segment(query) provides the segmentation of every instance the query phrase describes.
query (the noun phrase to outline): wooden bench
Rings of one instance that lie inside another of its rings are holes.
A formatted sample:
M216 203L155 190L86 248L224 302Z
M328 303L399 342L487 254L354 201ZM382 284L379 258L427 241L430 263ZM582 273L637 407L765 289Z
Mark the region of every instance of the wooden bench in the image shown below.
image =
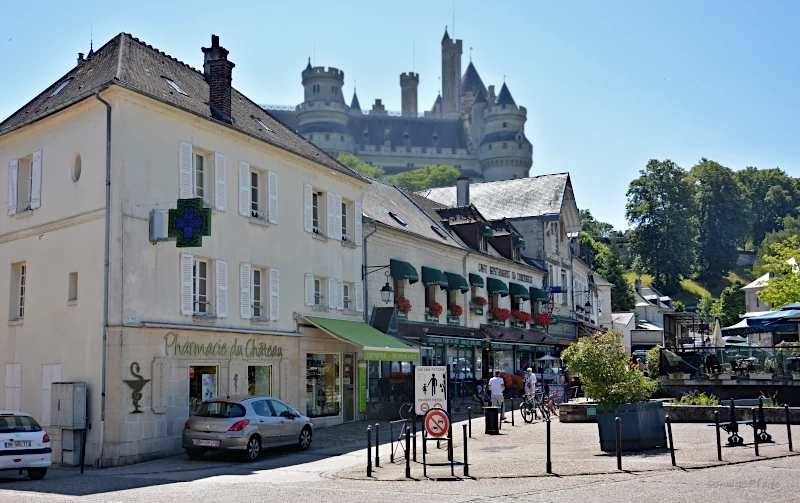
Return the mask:
M719 422L719 427L728 433L728 444L732 446L744 444L744 440L739 434L739 424L747 425L755 429L757 433L757 438L759 443L766 443L772 441L771 435L767 434L767 426L764 415L762 397L755 399L740 399L722 400L720 405L730 407L730 421ZM736 420L736 406L741 407L751 407L758 406L758 415L756 420L750 419ZM716 426L716 424L712 424L708 426Z

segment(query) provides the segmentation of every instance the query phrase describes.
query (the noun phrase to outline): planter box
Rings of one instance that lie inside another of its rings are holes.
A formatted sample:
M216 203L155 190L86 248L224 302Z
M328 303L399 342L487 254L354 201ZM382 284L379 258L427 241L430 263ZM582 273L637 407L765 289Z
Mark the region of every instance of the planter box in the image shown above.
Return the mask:
M399 320L408 320L408 313L403 313L399 311L396 311L396 318Z
M460 325L460 318L456 316L447 316L447 324L450 325L456 326Z
M660 401L653 401L618 405L608 409L598 408L596 413L601 447L601 451L616 451L616 435L615 418L619 417L621 421L622 451L639 451L658 448L666 446L665 422L665 409Z
M526 325L525 323L517 322L513 322L511 323L512 327L517 328L524 329Z
M425 317L426 322L433 323L439 323L439 318L435 316L432 316L428 314L426 314Z
M484 311L483 307L474 307L473 310L474 314L480 316L484 315Z
M772 380L773 376L772 372L767 374L749 374L749 379L754 380Z
M505 327L505 322L501 322L494 320L492 320L491 323L492 326L497 327Z
M671 380L687 380L691 378L691 374L687 373L684 373L679 375L681 376L676 379L676 375L669 375L669 379Z
M731 378L731 374L727 373L720 373L716 378L712 377L709 378L712 380L730 380Z

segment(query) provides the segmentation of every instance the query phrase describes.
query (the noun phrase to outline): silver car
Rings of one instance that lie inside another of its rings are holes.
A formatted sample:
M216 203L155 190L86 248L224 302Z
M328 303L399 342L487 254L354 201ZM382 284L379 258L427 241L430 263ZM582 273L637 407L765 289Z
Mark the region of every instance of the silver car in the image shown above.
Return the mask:
M291 445L296 445L303 450L307 449L311 444L313 433L311 420L280 400L269 397L252 397L244 399L217 399L203 403L196 413L186 421L182 435L182 446L191 459L202 459L205 453L209 451L230 450L241 451L249 462L256 460L264 448Z

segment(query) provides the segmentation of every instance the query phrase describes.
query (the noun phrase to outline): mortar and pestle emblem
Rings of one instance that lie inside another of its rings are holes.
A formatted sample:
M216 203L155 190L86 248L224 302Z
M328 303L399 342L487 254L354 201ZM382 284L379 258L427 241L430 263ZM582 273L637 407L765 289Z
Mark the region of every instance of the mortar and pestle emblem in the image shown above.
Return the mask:
M143 397L141 392L144 387L151 379L144 379L138 372L140 371L140 367L137 362L133 362L130 367L131 374L138 379L134 380L127 380L123 381L133 390L132 398L135 409L132 413L141 413L139 402Z

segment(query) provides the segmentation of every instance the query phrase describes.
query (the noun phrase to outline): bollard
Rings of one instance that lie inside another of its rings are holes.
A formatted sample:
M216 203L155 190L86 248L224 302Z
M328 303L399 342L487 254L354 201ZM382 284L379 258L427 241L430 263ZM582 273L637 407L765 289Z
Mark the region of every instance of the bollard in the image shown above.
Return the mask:
M465 477L469 477L468 451L468 446L467 444L468 440L467 429L467 425L463 425L464 449L464 467L463 474Z
M758 437L757 418L757 414L756 409L754 406L751 410L753 417L753 423L754 441L755 455L759 457Z
M515 399L511 398L511 423L513 427L515 425L514 410L514 400Z
M721 441L720 436L719 412L719 411L714 410L716 430L717 453L718 461L722 461Z
M550 421L549 417L545 419L546 425L546 473L550 474L552 473L551 454L551 436Z
M422 435L423 451L423 476L427 478L426 456L426 452L427 434L426 430L423 429Z
M469 438L472 438L471 417L471 407L468 407L468 424Z
M375 467L379 469L380 465L379 451L380 437L379 433L380 431L380 427L379 423L375 423Z
M406 456L405 454L406 464L406 478L411 478L410 463L410 458L409 454L410 450L410 429L406 425L405 430L406 437L405 440Z
M792 445L791 428L789 405L785 403L784 409L785 408L786 420L787 432L788 442L788 446L790 453L793 450Z
M672 466L676 466L674 447L671 425L670 417L671 416L667 415L665 416L667 431L669 446L671 457Z
M453 446L452 442L453 438L452 429L452 422L449 426L448 431L448 443L447 447L448 453L448 461L453 462L453 457L454 455L453 450Z
M372 477L372 466L371 449L372 435L371 428L369 425L367 428L367 451L368 455L367 466L367 477Z
M417 423L416 418L415 416L412 423L413 431L412 429L413 437L413 444L412 448L413 456L413 461L416 462L417 460Z
M618 417L615 418L616 436L616 446L617 468L618 470L622 470L622 454L621 423L621 419Z

